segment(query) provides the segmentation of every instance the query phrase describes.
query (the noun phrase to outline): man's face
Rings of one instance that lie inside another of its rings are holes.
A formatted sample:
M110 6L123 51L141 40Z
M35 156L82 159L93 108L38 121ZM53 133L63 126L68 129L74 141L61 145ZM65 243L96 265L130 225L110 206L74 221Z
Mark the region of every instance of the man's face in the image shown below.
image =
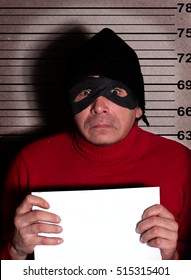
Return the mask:
M108 92L113 96L108 95L108 93L104 94L97 95L92 99L93 101L87 106L79 112L75 114L74 118L76 123L79 130L86 140L94 144L103 146L112 144L117 142L122 139L128 134L134 123L136 118L142 117L142 110L138 107L131 109L127 108L117 104L119 99L119 104L128 97L127 89L121 88L119 83L116 87L112 85ZM75 106L86 101L87 98L91 98L92 90L91 88L86 87L80 89L75 95L73 99ZM94 79L99 79L99 77L94 77ZM114 100L116 95L116 101Z
M75 115L75 121L77 125L79 130L86 140L94 144L99 145L109 145L114 143L124 138L128 134L134 123L136 118L141 116L141 108L134 109L130 109L124 108L112 102L106 98L102 96L100 96L90 105L85 109L79 113Z

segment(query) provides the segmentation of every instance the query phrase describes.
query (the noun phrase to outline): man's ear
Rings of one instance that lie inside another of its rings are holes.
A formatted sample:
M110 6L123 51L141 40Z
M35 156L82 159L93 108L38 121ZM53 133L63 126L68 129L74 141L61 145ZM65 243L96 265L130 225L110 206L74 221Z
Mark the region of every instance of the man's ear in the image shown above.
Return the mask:
M135 111L136 115L136 119L140 119L143 113L142 109L139 107L138 106L135 110L137 111Z

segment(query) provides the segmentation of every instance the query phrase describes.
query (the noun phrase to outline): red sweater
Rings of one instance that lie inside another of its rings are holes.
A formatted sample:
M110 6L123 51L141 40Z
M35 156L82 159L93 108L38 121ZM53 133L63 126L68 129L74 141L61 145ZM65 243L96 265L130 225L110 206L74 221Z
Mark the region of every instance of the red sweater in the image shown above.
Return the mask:
M163 138L147 132L134 125L128 136L119 142L112 145L103 147L94 145L86 141L78 133L63 133L40 140L28 146L21 151L12 165L7 177L3 202L3 225L4 241L9 240L13 230L13 220L15 209L26 194L32 191L37 190L61 189L121 187L127 187L132 186L139 187L160 186L161 204L165 206L175 217L179 224L178 250L180 259L191 259L191 151L182 145L174 141ZM8 245L4 245L2 250L1 259L9 259L8 249Z

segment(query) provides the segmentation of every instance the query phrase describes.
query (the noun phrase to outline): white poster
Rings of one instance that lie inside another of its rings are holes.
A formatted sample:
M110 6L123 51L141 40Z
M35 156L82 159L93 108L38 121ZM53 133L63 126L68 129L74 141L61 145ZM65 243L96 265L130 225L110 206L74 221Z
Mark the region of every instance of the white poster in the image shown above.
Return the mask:
M159 203L159 187L149 187L147 188L108 189L102 190L64 191L52 192L35 192L34 195L40 196L47 200L50 205L49 211L54 213L60 216L62 220L61 225L64 231L59 235L65 240L62 244L55 246L36 246L35 251L35 260L41 260L54 259L67 261L78 260L97 260L101 261L120 260L157 260L161 259L159 249L149 247L145 244L142 244L139 239L141 237L135 231L137 222L140 221L143 211L147 208L155 204Z

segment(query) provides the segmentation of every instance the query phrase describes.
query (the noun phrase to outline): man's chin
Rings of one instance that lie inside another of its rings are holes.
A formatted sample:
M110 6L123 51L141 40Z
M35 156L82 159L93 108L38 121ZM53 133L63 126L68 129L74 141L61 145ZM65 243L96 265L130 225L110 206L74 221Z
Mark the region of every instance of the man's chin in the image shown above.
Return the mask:
M113 135L113 133L109 133L109 131L107 131L103 130L105 131L101 131L99 132L97 131L96 133L92 133L87 139L90 143L101 146L105 146L113 144L119 141L120 140L119 137Z

